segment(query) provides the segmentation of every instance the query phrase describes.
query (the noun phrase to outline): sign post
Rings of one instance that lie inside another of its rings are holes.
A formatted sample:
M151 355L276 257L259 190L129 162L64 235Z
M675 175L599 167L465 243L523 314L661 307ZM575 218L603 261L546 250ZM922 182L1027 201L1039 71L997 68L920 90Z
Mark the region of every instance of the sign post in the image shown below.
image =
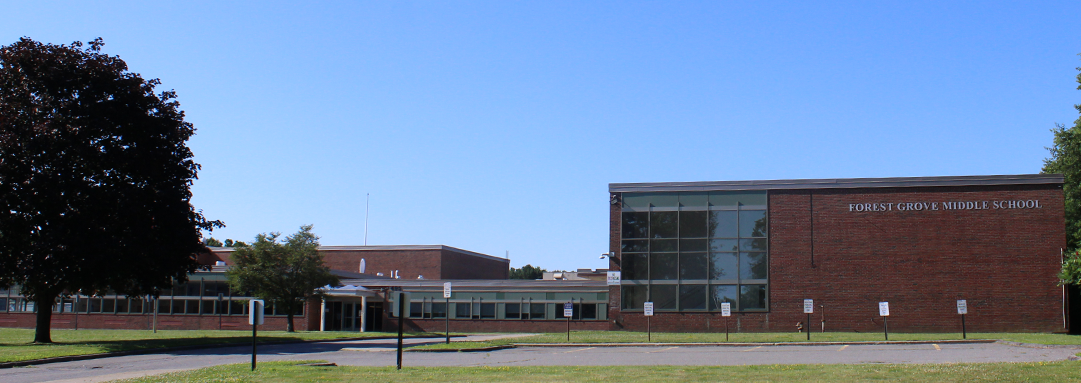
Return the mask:
M961 319L963 339L967 339L967 332L965 326L965 316L968 312L967 307L967 300L957 300L957 312L961 315Z
M153 313L153 333L157 334L156 333L156 329L158 321L158 313L159 309L158 298L156 297L151 297L151 302L153 305L154 312Z
M721 302L721 311L722 315L725 319L726 329L726 342L730 341L729 340L729 323L728 319L731 315L731 302Z
M446 301L446 307L445 311L446 317L446 344L449 344L450 339L449 336L449 311L450 313L449 304L449 299L452 293L452 287L451 282L445 282L443 288L443 296Z
M880 315L883 319L885 340L888 341L888 325L889 307L888 302L879 302L879 309Z
M810 314L812 314L814 310L814 306L813 299L804 299L803 304L803 311L806 315L806 325L803 327L806 331L806 339L810 341L810 332L809 328L810 320Z
M219 314L219 330L222 330L222 309L223 297L224 297L223 293L219 293L218 295L217 304L217 310Z
M253 372L256 369L257 359L257 345L256 341L257 337L257 326L264 323L264 301L254 299L249 302L249 322L252 326L253 333L252 338L252 351L251 368Z
M573 316L573 297L571 302L565 302L563 309L563 314L567 319L567 341L569 342L570 338L571 320Z
M401 370L402 365L403 335L406 307L409 305L407 292L399 292L397 297L398 305L398 315L397 313L398 329L397 354L397 369Z
M653 302L644 302L644 314L647 319L647 341L651 342L651 335L650 320L654 313L654 306Z

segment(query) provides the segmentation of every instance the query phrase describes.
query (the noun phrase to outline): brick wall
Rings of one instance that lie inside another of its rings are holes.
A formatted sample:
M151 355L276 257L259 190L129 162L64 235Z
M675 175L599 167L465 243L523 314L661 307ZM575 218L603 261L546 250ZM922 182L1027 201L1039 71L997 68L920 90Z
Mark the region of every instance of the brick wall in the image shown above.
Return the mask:
M449 250L443 250L441 255L442 263L442 273L439 279L509 279L509 261L505 261L474 256L469 255Z
M568 329L566 320L458 320L451 319L450 324L450 332L554 332L564 332ZM443 333L446 328L446 319L418 319L406 318L404 325L404 332L415 332L420 331L438 333ZM576 320L571 322L571 331L604 331L609 329L609 322L602 320ZM383 318L383 332L397 332L397 318Z
M890 301L889 329L914 332L960 332L960 319L956 311L956 299L967 299L969 308L966 323L969 331L1064 331L1062 288L1056 285L1061 250L1065 245L1062 189L1056 185L1018 186L795 190L770 192L770 226L769 313L734 314L729 325L742 331L794 331L796 322L807 320L802 311L803 298L815 299L816 307L809 327L818 330L824 310L827 331L882 331L882 319L878 314L878 301ZM719 314L656 313L651 324L656 331L718 331L725 321ZM946 210L941 202L980 201L988 201L988 207L1001 200L1038 200L1042 209L980 209ZM612 328L644 330L645 322L641 314L619 313L617 293L612 289ZM894 203L890 211L850 212L850 203ZM938 210L905 211L896 209L896 203L936 202ZM612 207L612 247L617 248L619 207Z

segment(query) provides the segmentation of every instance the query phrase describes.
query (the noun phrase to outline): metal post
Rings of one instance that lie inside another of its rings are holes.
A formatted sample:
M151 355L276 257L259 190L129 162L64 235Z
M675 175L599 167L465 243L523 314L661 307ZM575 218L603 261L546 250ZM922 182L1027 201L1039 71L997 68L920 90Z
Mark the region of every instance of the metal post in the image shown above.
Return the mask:
M810 338L810 313L806 314L806 322L804 323L808 324L805 326L806 338L809 342Z
M888 317L884 316L883 318L884 324L884 330L885 340L888 341Z
M961 321L962 327L963 339L967 339L967 332L965 326L965 314L961 314Z
M158 299L154 298L152 303L154 307L153 322L153 331L156 335L156 329L158 322L158 314L159 308Z
M252 325L253 334L252 339L252 352L251 369L253 372L256 368L257 358L257 345L256 341L257 337L257 328L258 324L256 323Z
M446 298L445 314L446 320L445 318L446 330L446 344L450 344L449 331L449 311L450 313L449 306L449 298L450 297Z
M651 335L650 320L650 316L647 316L647 341L650 342L651 342Z
M399 310L398 317L398 331L397 354L397 369L400 370L402 366L403 335L404 323L405 304L404 299L404 294L400 293L398 297Z
M218 301L217 308L219 315L219 330L222 330L222 311L223 293L219 293L218 296Z
M726 342L730 341L729 340L729 322L727 317L725 317L726 331Z
M78 330L78 317L79 309L78 311L79 297L76 293L73 305L74 319L75 322L74 327L75 330ZM63 303L62 302L61 307L62 308L63 307Z

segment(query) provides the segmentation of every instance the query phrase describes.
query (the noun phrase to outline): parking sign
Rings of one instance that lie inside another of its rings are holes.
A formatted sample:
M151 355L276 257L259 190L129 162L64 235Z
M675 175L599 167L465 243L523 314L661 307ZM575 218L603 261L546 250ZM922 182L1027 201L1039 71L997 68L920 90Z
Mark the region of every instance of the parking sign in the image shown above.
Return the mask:
M880 316L888 316L890 315L888 302L879 302L879 306Z
M644 315L647 316L653 316L654 314L654 306L653 302L645 302L644 305Z
M731 306L730 302L722 302L721 305L721 312L723 317L730 317L731 315Z
M804 299L803 306L803 311L805 314L809 314L813 313L814 309L813 299Z

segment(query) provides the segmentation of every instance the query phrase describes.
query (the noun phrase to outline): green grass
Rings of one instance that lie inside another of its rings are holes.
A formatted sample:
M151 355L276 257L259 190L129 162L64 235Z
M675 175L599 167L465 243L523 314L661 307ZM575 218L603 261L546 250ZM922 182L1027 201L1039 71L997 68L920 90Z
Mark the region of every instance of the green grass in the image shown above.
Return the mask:
M1040 344L1081 345L1081 336L1075 335L1035 333L969 333L967 339L991 339ZM566 333L549 333L532 336L501 339L483 342L453 342L449 345L439 344L420 346L418 348L436 349L486 347L509 344L548 343L568 343ZM569 343L626 343L647 342L647 334L643 332L609 331L572 331ZM726 342L725 333L651 333L650 338L653 343L715 343ZM794 333L730 333L727 342L750 343L807 342L806 334ZM839 342L884 341L883 333L827 332L825 333L811 333L810 342ZM961 340L963 336L959 333L890 333L890 341L924 341Z
M195 345L228 343L251 344L251 332L235 330L159 330L156 334L146 330L77 330L55 329L51 331L53 344L33 344L34 329L0 328L0 362L20 361L62 356L91 354L109 352ZM389 336L397 334L369 332L364 333L350 332L301 332L289 333L282 331L259 331L260 342L331 339L355 337Z
M779 382L798 381L821 382L899 381L914 382L1081 382L1081 362L1065 361L1063 362L906 365L893 364L821 365L704 366L673 366L505 367L407 367L398 372L394 367L323 367L297 366L298 362L265 362L259 364L257 371L252 372L248 364L227 365L129 380L123 382L460 382L542 382L565 381L600 382L647 382L664 381L697 382L737 381L744 382Z

